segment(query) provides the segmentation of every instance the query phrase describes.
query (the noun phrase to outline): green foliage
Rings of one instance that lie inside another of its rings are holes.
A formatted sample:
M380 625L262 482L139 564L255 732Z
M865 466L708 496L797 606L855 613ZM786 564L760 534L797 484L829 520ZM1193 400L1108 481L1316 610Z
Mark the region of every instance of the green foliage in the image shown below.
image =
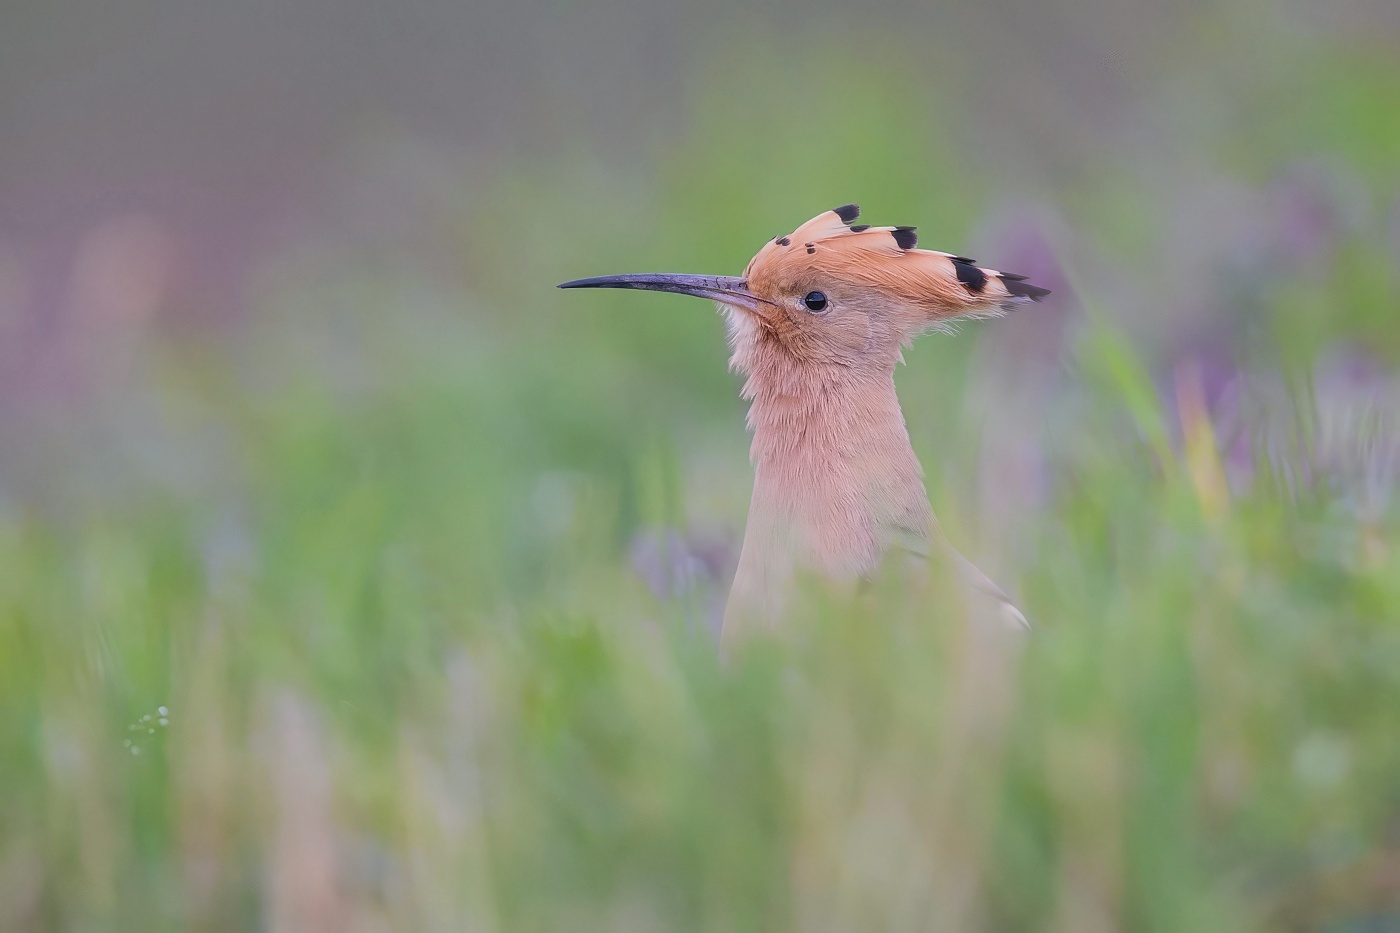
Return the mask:
M1044 502L1013 519L1025 606L1038 629L1022 642L968 627L949 591L878 580L856 597L814 590L802 625L721 663L704 623L706 596L658 597L639 579L628 550L640 528L739 528L748 490L740 409L713 314L678 299L556 294L547 286L576 274L692 264L695 271L733 272L773 224L867 193L874 218L966 232L993 183L941 128L950 106L873 70L780 74L752 43L747 65L704 82L690 131L659 154L653 202L577 152L503 170L459 229L468 281L441 283L382 258L351 255L329 270L293 254L268 276L248 331L216 353L176 342L160 350L155 387L182 405L181 424L210 424L225 455L210 466L175 435L152 440L154 457L203 463L194 490L149 483L67 508L16 507L0 513L0 917L7 928L772 929L1131 930L1376 929L1394 921L1400 774L1400 561L1395 510L1358 515L1322 488L1292 488L1267 450L1250 453L1253 483L1216 486L1224 442L1161 399L1156 356L1142 351L1089 270L1073 270L1092 324L1066 338ZM1327 328L1395 360L1395 273L1367 238L1345 243L1331 278L1285 277L1264 289L1261 346L1297 368L1314 364ZM929 455L935 505L961 527L978 524L967 485L943 467L977 438L952 415L985 329L1017 327L1023 316L914 349L901 385L927 407L912 428ZM1395 154L1394 66L1368 61L1351 76L1329 60L1318 66L1343 105L1290 127L1375 174ZM1117 234L1155 229L1130 178L1112 173L1078 194L1085 241ZM1216 156L1261 163L1297 140L1272 121ZM733 129L771 118L776 147ZM804 148L814 125L846 128Z

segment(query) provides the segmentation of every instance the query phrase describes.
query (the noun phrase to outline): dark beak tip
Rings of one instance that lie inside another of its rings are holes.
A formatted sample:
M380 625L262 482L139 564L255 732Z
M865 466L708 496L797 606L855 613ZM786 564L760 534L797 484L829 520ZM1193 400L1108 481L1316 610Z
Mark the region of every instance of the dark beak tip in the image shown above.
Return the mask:
M629 281L637 276L602 276L570 280L555 286L561 289L598 288L634 288L638 286Z

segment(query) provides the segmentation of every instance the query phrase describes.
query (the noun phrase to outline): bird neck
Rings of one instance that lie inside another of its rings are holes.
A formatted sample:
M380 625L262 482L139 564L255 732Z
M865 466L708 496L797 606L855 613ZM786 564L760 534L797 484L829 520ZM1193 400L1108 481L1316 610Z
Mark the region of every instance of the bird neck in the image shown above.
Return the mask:
M874 571L883 553L894 544L922 549L932 530L933 516L895 391L892 367L872 372L839 365L815 366L778 355L752 370L743 395L752 401L748 418L753 434L751 454L755 469L755 482L739 572L764 585L776 574L808 568L836 578L852 578Z

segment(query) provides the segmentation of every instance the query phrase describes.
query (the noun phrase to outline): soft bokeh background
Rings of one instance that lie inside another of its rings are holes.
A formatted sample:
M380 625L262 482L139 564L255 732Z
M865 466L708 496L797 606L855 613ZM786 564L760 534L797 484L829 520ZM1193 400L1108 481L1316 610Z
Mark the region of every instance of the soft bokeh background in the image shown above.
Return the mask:
M511 4L59 0L0 6L0 929L551 930L1400 930L1400 369L1400 7L1391 0L1269 3L988 0L951 6L531 1ZM552 289L565 278L621 271L737 272L764 239L847 200L875 223L918 223L925 245L967 253L1056 289L1044 305L917 344L898 378L911 433L949 536L1019 594L1038 631L1019 648L968 630L948 599L881 583L857 606L815 593L805 627L719 666L711 635L744 519L749 480L742 412L717 317L701 301Z

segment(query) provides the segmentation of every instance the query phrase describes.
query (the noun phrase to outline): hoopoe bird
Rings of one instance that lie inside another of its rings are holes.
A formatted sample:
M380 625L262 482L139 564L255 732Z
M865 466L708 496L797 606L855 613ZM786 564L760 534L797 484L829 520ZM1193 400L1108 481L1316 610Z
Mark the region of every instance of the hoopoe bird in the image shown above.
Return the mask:
M727 648L748 630L770 626L779 618L798 575L810 571L842 581L871 576L889 551L903 550L927 557L933 547L945 549L967 583L995 602L1000 617L1015 627L1028 627L1024 616L995 584L947 544L938 529L895 392L894 368L913 339L926 331L949 330L953 321L996 316L1049 293L1021 276L978 266L971 258L918 248L915 227L855 224L860 208L850 204L825 212L760 248L741 277L682 274L629 274L580 279L560 284L560 288L624 288L678 293L716 300L727 318L732 368L746 378L741 396L748 401L754 486L740 557L724 615L721 642Z

